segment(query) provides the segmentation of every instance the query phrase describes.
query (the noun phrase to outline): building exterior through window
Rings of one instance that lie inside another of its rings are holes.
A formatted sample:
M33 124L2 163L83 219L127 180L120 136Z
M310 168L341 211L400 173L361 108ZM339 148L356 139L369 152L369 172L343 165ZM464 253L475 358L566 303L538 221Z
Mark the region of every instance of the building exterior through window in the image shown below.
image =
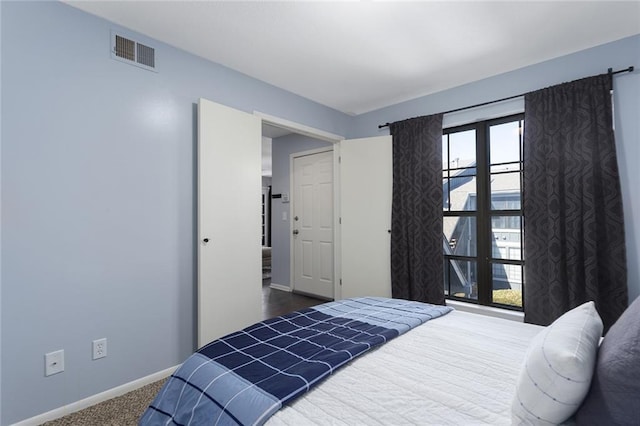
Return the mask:
M523 176L522 143L523 115L518 115L475 123L445 130L443 136L443 249L445 266L444 287L446 297L482 304L522 310L523 292L525 288L523 280L524 257L523 246L524 224L522 206L522 180Z

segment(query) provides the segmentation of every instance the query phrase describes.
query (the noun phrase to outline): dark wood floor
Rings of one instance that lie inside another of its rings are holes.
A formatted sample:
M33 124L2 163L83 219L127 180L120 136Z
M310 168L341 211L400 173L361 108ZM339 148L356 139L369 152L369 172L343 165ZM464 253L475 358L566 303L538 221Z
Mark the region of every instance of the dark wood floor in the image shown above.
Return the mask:
M285 314L297 310L317 305L326 302L326 301L290 292L283 291L270 288L270 284L269 280L264 280L262 287L263 296L262 301L263 319L266 319Z

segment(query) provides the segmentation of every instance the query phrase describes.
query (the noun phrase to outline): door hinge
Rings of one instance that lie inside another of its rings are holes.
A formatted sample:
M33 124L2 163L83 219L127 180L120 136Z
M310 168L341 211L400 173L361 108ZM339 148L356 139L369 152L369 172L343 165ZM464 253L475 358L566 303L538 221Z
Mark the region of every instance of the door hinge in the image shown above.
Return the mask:
M338 162L341 163L341 156L338 157Z
M339 280L340 286L342 286L342 279Z
M339 224L343 223L342 222L342 220L340 216L339 218Z

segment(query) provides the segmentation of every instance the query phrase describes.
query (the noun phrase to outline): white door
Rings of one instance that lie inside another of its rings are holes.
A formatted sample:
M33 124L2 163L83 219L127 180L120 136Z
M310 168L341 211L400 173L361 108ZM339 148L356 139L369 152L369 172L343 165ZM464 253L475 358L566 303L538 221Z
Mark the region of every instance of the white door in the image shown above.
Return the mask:
M392 136L386 136L340 141L340 204L341 232L341 298L367 296L391 297L390 254L391 207L392 193Z
M261 118L200 98L198 108L198 321L198 347L215 339L261 320Z
M317 153L293 158L292 238L293 244L293 290L330 299L334 299L333 240L333 151Z

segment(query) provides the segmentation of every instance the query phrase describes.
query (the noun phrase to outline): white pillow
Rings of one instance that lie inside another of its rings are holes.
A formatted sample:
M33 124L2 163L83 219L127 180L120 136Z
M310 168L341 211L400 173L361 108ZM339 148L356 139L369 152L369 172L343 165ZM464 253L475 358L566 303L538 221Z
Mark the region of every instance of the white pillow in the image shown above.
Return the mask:
M525 361L520 373L512 406L512 416L513 424L558 424L570 418L577 410L588 392L593 374L599 342L603 329L603 324L596 310L593 302L587 302L564 314L538 334L532 341L525 357Z

